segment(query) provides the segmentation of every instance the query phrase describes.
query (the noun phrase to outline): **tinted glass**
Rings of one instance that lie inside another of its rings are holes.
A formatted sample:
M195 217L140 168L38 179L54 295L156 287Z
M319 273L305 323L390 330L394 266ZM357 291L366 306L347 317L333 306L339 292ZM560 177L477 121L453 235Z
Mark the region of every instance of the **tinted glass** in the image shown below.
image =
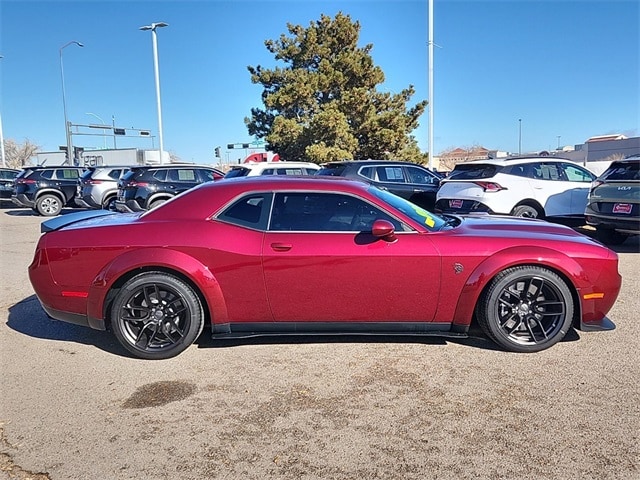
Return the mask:
M398 166L379 166L381 167L376 167L376 171L379 182L385 182L404 183L404 178L403 171L402 167Z
M624 163L615 163L603 174L602 179L609 181L636 181L640 180L640 162L628 162Z
M408 166L410 167L405 167L409 181L409 183L425 185L432 185L438 183L438 179L427 171L418 167L412 166Z
M218 219L238 225L261 229L265 229L266 223L266 219L268 214L269 194L252 194L246 196L235 202L218 216Z
M95 171L95 169L87 169L81 174L80 178L83 180L89 180Z
M455 166L454 170L450 173L449 179L462 180L471 180L493 178L500 170L500 166L489 164L460 164Z
M562 164L562 168L563 168L566 179L570 181L581 182L589 183L595 179L595 176L586 170L579 167L579 166L568 164Z
M196 177L194 169L169 169L167 175L167 180L175 182L196 182Z
M375 176L375 168L371 166L367 167L364 167L360 169L359 174L369 179L374 180Z
M39 176L40 178L51 179L53 176L53 170L42 170L40 171L39 172Z
M212 181L214 180L214 172L210 170L206 169L200 169L198 170L201 180L205 182Z
M293 192L276 194L269 230L276 231L304 231L327 232L345 231L352 232L370 231L375 219L384 219L392 222L397 230L403 229L401 223L376 207L361 199L349 195L329 193Z
M231 178L247 176L250 170L246 168L234 168L225 174L225 178Z
M544 180L559 181L564 180L563 172L560 165L551 163L545 163L534 166L534 178L540 180Z
M72 169L59 169L57 170L56 171L56 178L59 179L78 179L79 175L79 174L78 170Z
M166 181L167 175L167 170L165 169L161 169L153 172L152 173L153 178L154 178L159 181Z
M315 175L336 176L341 176L346 168L346 165L327 165L320 169Z
M112 169L108 174L109 177L115 180L119 179L124 170L121 169Z

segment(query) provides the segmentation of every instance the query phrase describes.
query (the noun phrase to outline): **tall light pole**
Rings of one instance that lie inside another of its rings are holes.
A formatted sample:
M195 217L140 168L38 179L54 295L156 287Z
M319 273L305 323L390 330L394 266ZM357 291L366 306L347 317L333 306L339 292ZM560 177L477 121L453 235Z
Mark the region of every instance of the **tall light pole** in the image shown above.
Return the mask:
M428 150L428 155L429 159L428 164L430 169L433 169L433 125L434 113L433 96L434 92L433 79L433 65L434 61L433 57L434 53L434 39L433 0L429 0L428 7L428 21L429 37L428 46L429 64L428 71L429 79L428 77L429 89L429 102L428 106L429 110Z
M157 105L159 140L159 148L160 164L163 164L163 154L164 148L163 139L162 116L161 105L160 88L159 73L156 29L159 28L168 26L168 24L164 22L157 22L150 25L140 27L140 30L151 30L152 34L153 48L155 81Z
M519 119L519 127L518 146L518 153L520 156L522 152L521 151L522 133L522 119Z
M106 125L105 124L104 121L101 117L94 113L88 112L86 112L86 115L94 116L96 118L100 121L102 126ZM103 135L104 144L104 148L106 151L107 147L107 139L106 134ZM106 127L102 129L104 130L108 129L108 127Z
M0 151L1 163L2 167L6 167L5 151L4 144L1 115L0 116ZM0 59L4 58L1 54Z
M66 97L65 88L64 74L63 63L63 50L70 45L74 44L80 47L84 46L83 44L77 41L70 41L63 46L59 49L60 61L60 67L62 83L63 105L64 112L65 128L67 151L67 161L71 164L75 164L75 161L72 161L73 157L72 144L71 137L70 126L67 115Z

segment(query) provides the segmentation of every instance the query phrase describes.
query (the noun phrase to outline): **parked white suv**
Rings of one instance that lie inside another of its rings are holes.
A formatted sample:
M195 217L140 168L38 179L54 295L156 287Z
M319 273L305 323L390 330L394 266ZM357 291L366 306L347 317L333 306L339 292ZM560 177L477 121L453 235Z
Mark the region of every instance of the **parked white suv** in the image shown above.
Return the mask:
M260 162L235 165L227 172L224 178L232 178L248 176L273 175L313 175L320 169L319 165L308 162L282 161L276 162Z
M514 158L474 161L457 165L449 176L441 181L441 186L437 194L435 211L445 213L462 213L482 212L543 219L584 222L584 212L591 183L596 177L593 173L581 166L568 160L548 157L521 157Z

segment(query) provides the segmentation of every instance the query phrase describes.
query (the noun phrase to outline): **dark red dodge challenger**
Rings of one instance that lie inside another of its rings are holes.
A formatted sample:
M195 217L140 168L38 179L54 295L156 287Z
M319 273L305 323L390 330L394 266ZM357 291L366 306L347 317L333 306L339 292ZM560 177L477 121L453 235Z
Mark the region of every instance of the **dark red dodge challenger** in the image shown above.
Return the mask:
M572 326L584 330L609 330L616 327L605 316L615 302L621 285L616 253L572 229L542 221L490 216L438 216L388 192L357 181L321 178L271 178L257 177L203 184L146 213L122 214L103 211L72 213L45 222L29 273L31 281L44 310L55 319L112 331L127 350L144 359L163 359L177 355L194 342L208 323L214 338L234 338L265 335L348 333L465 336L474 320L490 338L507 351L537 352L559 342Z

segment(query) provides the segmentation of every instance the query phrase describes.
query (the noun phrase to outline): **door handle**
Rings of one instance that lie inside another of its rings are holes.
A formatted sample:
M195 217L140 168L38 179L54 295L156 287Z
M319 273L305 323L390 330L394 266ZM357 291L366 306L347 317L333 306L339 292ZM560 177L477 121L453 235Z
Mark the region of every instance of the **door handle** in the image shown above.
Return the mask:
M288 251L292 248L292 244L282 243L277 242L271 244L271 248L276 251Z

